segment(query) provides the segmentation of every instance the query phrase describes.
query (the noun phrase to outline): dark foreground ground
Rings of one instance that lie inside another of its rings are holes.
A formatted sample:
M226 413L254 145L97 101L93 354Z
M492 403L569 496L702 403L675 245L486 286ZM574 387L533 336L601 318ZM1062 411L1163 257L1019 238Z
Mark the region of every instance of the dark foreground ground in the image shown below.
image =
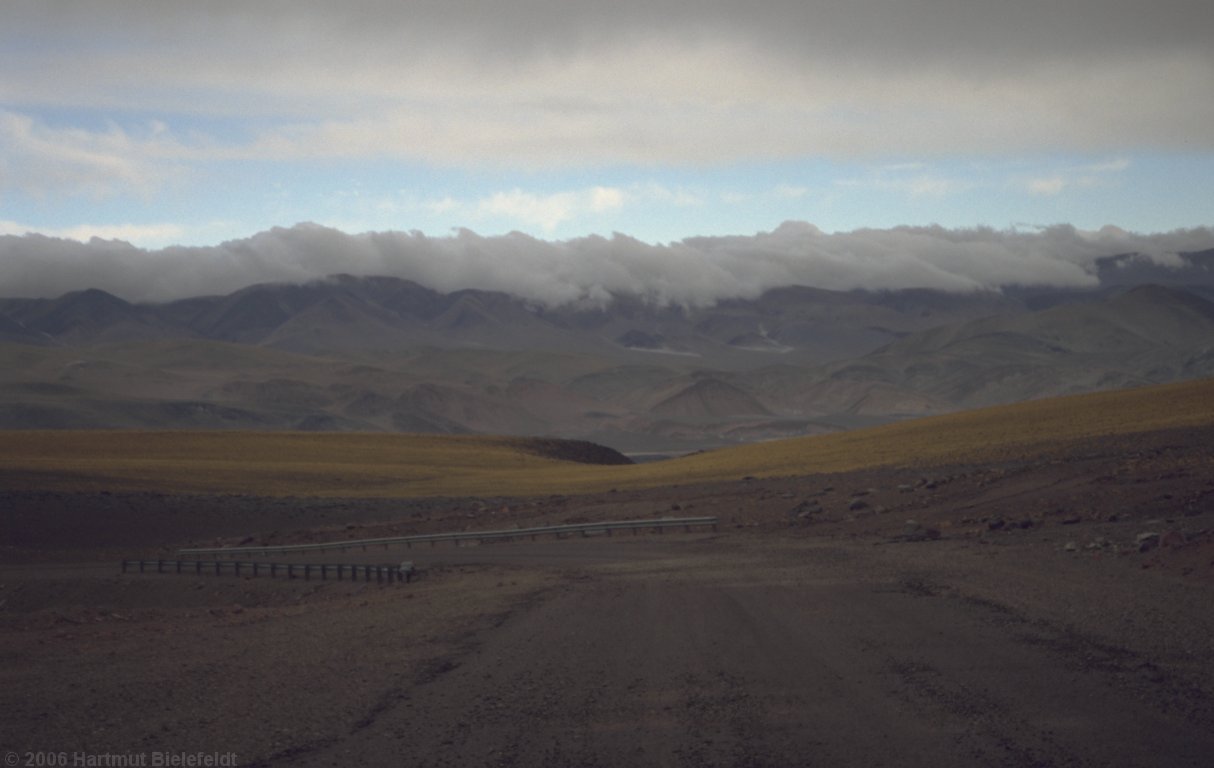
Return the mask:
M0 584L0 748L25 765L53 752L76 756L234 753L236 765L573 766L1210 766L1214 761L1214 453L1209 432L1191 431L1097 441L1006 464L873 472L525 500L335 501L131 495L2 494L4 556ZM394 586L182 575L118 575L118 557L167 555L188 544L277 542L682 514L720 516L719 532L606 537L350 553L346 559L413 560L424 572L414 584Z

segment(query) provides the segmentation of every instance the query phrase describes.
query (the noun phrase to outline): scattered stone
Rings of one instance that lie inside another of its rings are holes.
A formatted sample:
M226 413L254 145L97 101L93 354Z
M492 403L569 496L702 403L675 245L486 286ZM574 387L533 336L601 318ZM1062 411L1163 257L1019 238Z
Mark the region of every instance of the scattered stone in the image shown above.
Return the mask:
M902 484L897 486L897 490L902 493L914 492L915 486L907 484Z
M1064 551L1070 552L1074 552L1078 550L1077 544L1073 541L1067 541L1063 547Z
M791 519L795 520L806 521L813 515L822 511L820 503L815 500L806 500L789 510L788 514Z
M1139 534L1136 538L1136 543L1140 552L1146 552L1158 546L1160 541L1160 534L1156 532L1145 532Z
M1006 523L1002 518L997 517L988 521L987 526L989 530L999 530L1004 528Z
M1067 517L1066 517L1060 521L1060 524L1065 525L1073 525L1082 522L1082 517L1076 514L1073 514Z
M917 521L913 520L906 520L906 532L901 538L906 541L923 541L936 540L941 537L941 532L935 528L926 527Z
M1184 545L1187 541L1186 537L1182 532L1175 530L1169 530L1160 537L1159 544L1162 547L1174 548Z
M848 506L849 511L857 511L867 509L870 505L862 499L853 499Z

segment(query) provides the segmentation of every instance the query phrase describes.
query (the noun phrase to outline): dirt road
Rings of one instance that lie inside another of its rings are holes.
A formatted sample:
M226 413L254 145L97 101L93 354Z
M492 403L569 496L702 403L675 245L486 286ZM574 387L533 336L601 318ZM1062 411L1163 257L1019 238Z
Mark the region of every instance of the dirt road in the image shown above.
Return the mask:
M716 541L671 548L666 559L645 558L580 570L476 639L471 650L451 657L429 678L402 689L348 737L296 750L269 763L314 765L393 764L424 766L884 766L1210 766L1214 748L1213 704L1201 687L1168 664L986 598L968 579L949 584L946 569L906 571L898 555L843 545L731 547Z

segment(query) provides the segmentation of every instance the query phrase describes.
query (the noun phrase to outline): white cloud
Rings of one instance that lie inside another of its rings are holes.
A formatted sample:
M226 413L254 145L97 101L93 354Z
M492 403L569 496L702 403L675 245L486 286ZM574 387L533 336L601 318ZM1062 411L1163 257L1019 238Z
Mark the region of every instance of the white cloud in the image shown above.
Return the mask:
M774 196L778 198L789 199L798 199L807 195L810 191L808 187L798 185L780 184L773 189Z
M1128 170L1131 166L1131 162L1128 158L1120 157L1087 166L1087 170L1094 173L1118 173Z
M901 194L911 198L941 198L962 193L975 187L975 181L933 173L926 164L915 163L886 166L875 169L868 177L856 179L840 179L835 181L836 186L855 189L870 189Z
M536 226L549 234L562 224L586 213L600 213L622 207L626 196L622 190L608 187L594 187L585 190L538 195L518 189L496 193L478 202L475 207L475 214L478 218L499 217L515 221L521 225Z
M0 220L0 235L15 235L38 234L48 237L66 239L84 243L94 239L121 241L143 247L162 247L179 242L186 235L186 229L180 225L168 223L146 224L91 225L85 224L65 228L53 229L33 227L20 224L16 222Z
M546 305L600 300L614 293L629 293L659 304L705 305L730 297L753 297L775 286L806 285L838 290L920 288L965 292L1028 283L1079 287L1095 284L1094 263L1101 256L1138 252L1166 264L1170 254L1214 248L1214 230L1202 228L1146 236L1108 228L1092 233L1061 225L1034 231L910 227L828 234L805 222L787 222L773 231L744 236L690 238L665 245L650 245L622 235L549 241L514 233L486 238L464 229L449 237L432 238L418 232L377 232L353 235L312 224L271 230L211 247L172 247L149 251L111 240L83 243L40 235L0 236L0 296L52 296L87 287L99 287L131 300L160 300L229 292L259 281L308 281L339 273L399 276L444 291L472 288L503 291ZM525 201L519 204L529 216L531 202Z
M1050 196L1055 196L1059 194L1068 186L1068 182L1060 176L1051 176L1051 177L1031 179L1027 183L1027 187L1030 193L1037 195Z
M1128 170L1132 163L1126 158L1117 158L1111 160L1074 167L1063 168L1048 175L1034 177L1023 180L1021 184L1030 194L1042 196L1057 196L1067 189L1080 188L1091 188L1113 183L1116 175Z
M0 186L0 191L19 191L35 197L71 195L102 199L124 194L148 195L185 173L179 160L187 153L167 133L162 123L154 122L147 125L142 135L134 135L114 124L92 131L75 128L53 128L22 114L0 109Z

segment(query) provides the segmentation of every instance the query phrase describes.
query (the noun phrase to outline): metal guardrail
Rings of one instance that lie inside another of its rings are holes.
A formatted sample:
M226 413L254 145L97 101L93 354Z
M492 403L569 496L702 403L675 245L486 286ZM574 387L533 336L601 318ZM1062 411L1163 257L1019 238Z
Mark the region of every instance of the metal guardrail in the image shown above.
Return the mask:
M585 536L597 533L612 535L614 531L632 530L634 534L647 529L663 532L666 528L683 527L689 532L693 526L710 526L716 531L718 522L717 517L688 517L684 518L663 518L644 520L610 521L485 531L471 531L356 540L332 541L297 545L185 548L177 550L179 555L210 555L217 557L224 555L234 558L238 556L337 551L358 548L365 550L368 546L389 546L403 544L408 548L414 544L429 543L433 546L440 541L476 541L507 540L526 537L533 539L541 535L561 535L579 533Z
M184 573L221 575L229 571L237 578L247 573L253 577L260 576L311 579L314 572L323 580L327 580L331 571L339 581L347 574L350 581L372 581L373 576L376 583L409 582L416 572L413 563L408 561L394 565L342 564L322 563L285 563L214 559L216 560L121 560L121 570L123 574L136 571L140 573Z

